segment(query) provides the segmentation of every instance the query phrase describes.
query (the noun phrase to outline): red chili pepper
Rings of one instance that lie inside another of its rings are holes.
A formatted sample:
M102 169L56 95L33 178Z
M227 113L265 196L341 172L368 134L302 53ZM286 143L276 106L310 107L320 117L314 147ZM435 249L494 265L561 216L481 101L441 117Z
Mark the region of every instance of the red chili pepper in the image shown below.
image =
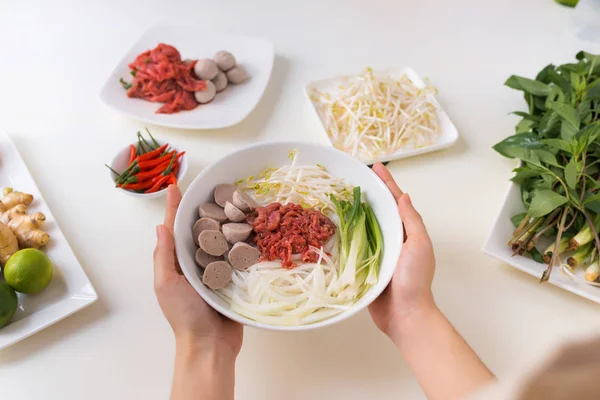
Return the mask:
M180 165L178 161L176 160L172 169L171 173L175 176L176 176L179 169L179 165Z
M163 176L149 189L144 193L152 193L157 191L170 179L170 175L166 175L168 176Z
M161 174L167 168L170 163L169 159L165 161L148 171L141 172L134 176L138 179L134 182L140 182L154 177Z
M139 165L140 170L149 170L165 161L170 160L175 152L176 151L171 151L165 155L158 158L152 160L148 160L139 162L138 167Z
M174 163L176 160L176 156L175 153L172 157L172 158L166 169L162 172L162 175L165 176L171 173Z
M156 149L148 152L144 154L137 157L138 162L139 161L146 161L151 160L161 155L161 153L167 149L168 145L168 143L167 143Z
M130 146L130 153L129 164L127 165L131 165L135 159L137 153L137 149L132 143Z

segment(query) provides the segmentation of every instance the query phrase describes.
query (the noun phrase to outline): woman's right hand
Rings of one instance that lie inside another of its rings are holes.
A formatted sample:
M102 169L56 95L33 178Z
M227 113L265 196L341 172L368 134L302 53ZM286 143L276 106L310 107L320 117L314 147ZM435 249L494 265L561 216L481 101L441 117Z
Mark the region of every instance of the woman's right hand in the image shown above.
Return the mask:
M432 244L421 217L413 206L409 195L402 192L385 166L380 163L373 165L373 170L383 181L390 190L396 201L405 229L405 239L400 257L397 264L397 268L389 285L386 289L369 307L369 311L375 323L382 332L391 337L395 336L396 331L400 328L407 317L416 312L427 311L435 307L431 290L431 286L435 269L435 259Z

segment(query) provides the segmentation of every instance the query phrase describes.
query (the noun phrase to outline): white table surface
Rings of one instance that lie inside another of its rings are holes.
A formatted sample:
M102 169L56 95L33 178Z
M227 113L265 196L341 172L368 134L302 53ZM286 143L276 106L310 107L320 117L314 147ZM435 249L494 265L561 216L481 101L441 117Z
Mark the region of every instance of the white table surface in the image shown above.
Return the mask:
M96 304L0 353L0 389L2 399L167 399L170 387L174 350L173 336L158 307L152 288L152 255L156 226L163 218L164 200L142 201L125 196L111 187L104 164L144 126L104 107L96 97L104 81L122 55L148 27L165 20L206 25L206 29L262 37L274 42L276 50L274 73L263 100L244 122L229 129L210 131L183 131L153 128L157 136L187 149L190 165L184 188L201 169L231 150L252 142L277 139L325 140L302 92L308 80L359 71L362 67L411 66L440 89L439 99L460 131L461 140L449 150L389 164L392 171L422 213L434 241L438 265L434 289L439 306L499 378L508 376L552 349L562 340L600 329L600 306L538 281L482 254L480 249L500 205L513 163L494 153L489 147L512 132L517 119L506 114L525 105L520 94L503 86L504 80L513 73L531 76L548 63L569 62L580 48L600 54L600 46L577 39L570 29L572 10L557 5L551 0L293 1L161 1L155 0L107 1L1 1L0 6L0 123L13 138L101 299ZM237 368L237 399L421 399L425 398L403 360L364 312L350 320L326 329L298 334L274 333L247 329Z

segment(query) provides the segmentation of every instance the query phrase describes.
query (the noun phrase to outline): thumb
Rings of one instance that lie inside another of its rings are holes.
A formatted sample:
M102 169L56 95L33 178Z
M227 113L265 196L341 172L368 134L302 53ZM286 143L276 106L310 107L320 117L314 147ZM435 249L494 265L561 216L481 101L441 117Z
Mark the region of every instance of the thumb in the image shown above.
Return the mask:
M154 279L155 287L160 287L166 282L174 277L179 277L176 271L176 262L174 238L172 232L164 225L159 225L157 228L157 244L154 253Z
M398 201L398 209L406 231L407 238L424 238L429 240L429 236L421 216L414 207L408 194L403 194Z

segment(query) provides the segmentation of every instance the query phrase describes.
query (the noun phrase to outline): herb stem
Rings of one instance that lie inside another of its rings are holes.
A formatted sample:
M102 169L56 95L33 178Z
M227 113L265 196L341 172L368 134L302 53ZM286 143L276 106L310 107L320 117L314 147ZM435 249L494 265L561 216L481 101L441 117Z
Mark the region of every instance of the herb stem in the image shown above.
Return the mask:
M540 280L540 283L548 281L553 268L553 266L558 256L559 251L560 243L564 229L567 215L571 209L567 207L563 210L558 230L558 232L556 237L555 242L553 253L547 268L543 273Z

